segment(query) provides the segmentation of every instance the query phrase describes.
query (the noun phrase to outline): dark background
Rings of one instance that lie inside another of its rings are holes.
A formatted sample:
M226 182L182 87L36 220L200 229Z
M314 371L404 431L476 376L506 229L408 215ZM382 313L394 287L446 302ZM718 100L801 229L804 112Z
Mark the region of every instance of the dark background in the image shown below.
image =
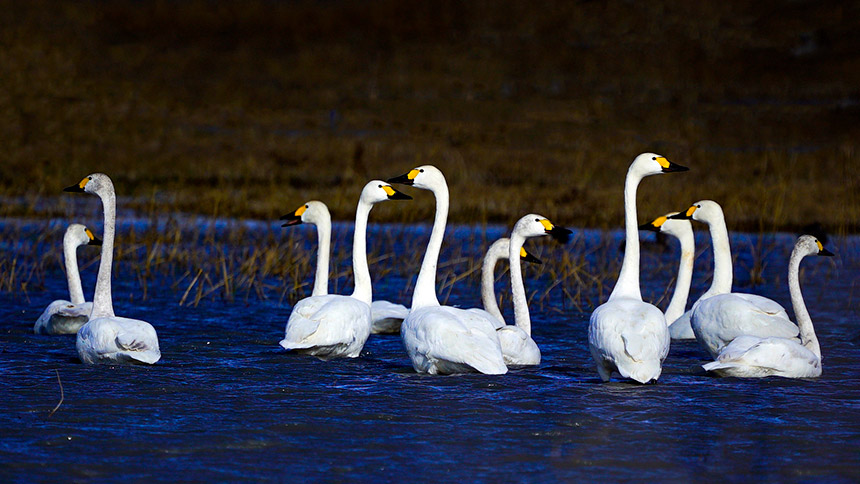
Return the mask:
M860 211L856 148L860 126L860 7L857 2L797 1L646 2L618 1L539 2L256 1L6 2L0 12L0 216L52 216L68 210L59 191L91 172L104 171L114 178L123 206L160 213L175 211L271 219L314 197L329 203L336 219L351 219L358 191L367 179L401 175L417 164L432 163L443 169L452 188L452 220L459 222L512 222L525 212L536 211L569 226L620 226L622 180L629 162L641 151L655 151L692 169L689 173L646 180L639 194L640 218L647 219L707 197L723 203L731 229L794 230L816 222L834 232L857 231ZM389 221L428 220L434 207L428 196L413 203L381 208L373 217Z

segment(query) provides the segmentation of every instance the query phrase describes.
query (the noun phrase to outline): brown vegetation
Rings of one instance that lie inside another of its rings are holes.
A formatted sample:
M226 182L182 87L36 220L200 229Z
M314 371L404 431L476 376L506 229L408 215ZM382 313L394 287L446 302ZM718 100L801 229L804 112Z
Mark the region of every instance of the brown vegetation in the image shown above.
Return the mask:
M432 163L444 169L452 189L452 221L510 223L526 211L537 211L569 226L617 227L622 223L621 185L627 165L639 151L656 151L692 169L689 173L645 181L640 197L642 219L709 197L723 203L730 227L757 230L794 229L815 221L838 232L860 230L860 182L856 155L860 129L860 36L855 28L860 12L856 4L835 2L619 2L407 2L384 0L367 2L183 1L69 2L41 0L10 3L0 10L0 169L0 216L68 215L60 189L95 171L107 172L132 205L164 213L176 211L271 219L312 197L327 201L337 219L351 219L357 194L366 179L396 176L419 164ZM433 205L428 196L374 213L381 221L429 220Z

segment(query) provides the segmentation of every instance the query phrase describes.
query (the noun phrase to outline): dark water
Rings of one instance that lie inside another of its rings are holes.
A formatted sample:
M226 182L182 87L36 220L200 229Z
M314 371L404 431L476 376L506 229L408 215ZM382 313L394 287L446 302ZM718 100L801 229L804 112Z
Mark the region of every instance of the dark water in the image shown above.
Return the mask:
M539 368L515 369L503 377L472 375L434 377L415 375L397 337L372 335L361 358L328 362L287 354L277 347L291 306L274 299L227 302L207 300L195 308L177 305L179 296L166 284L149 288L148 299L131 303L127 295L137 288L120 267L114 287L117 314L151 321L158 331L164 359L153 367L85 366L77 362L73 338L31 335L32 323L48 302L67 292L58 266L44 291L21 294L0 293L0 403L0 480L7 482L156 480L506 482L608 480L850 482L860 480L860 328L858 321L860 239L843 237L827 245L841 256L834 261L813 258L804 262L803 290L824 350L824 376L814 380L712 378L697 369L706 359L695 343L673 344L658 385L639 386L622 382L600 383L586 346L588 311L573 311L560 294L532 308L534 336L544 355ZM793 235L767 235L765 283L753 289L790 307L784 274ZM643 254L643 292L652 299L662 295L673 274L677 248ZM740 234L733 241L738 260L736 288L747 290L748 247L760 240ZM451 294L451 303L476 305L478 290L462 281ZM697 259L694 297L707 286L708 253ZM480 246L473 236L476 229L462 228L447 244ZM389 282L375 285L377 297L398 299L402 288ZM530 290L546 288L549 276L529 277L526 282ZM59 371L65 398L57 412L48 417L61 395L55 371ZM588 233L593 241L619 236Z

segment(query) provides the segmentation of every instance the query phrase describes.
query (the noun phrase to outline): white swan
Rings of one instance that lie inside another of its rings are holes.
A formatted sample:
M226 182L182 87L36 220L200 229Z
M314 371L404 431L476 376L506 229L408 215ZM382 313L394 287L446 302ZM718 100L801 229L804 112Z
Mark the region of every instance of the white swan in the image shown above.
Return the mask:
M540 365L541 355L539 348L531 336L531 324L527 297L519 258L523 244L527 238L550 235L558 239L566 240L571 232L564 228L555 226L547 219L540 215L530 214L521 218L515 225L510 237L509 252L511 289L514 309L515 325L506 325L497 330L504 359L506 365Z
M507 260L509 255L510 243L510 239L506 237L502 237L494 242L488 249L482 263L481 290L482 305L484 309L470 308L469 311L478 312L485 312L494 318L498 321L496 328L498 329L503 327L507 324L498 305L495 293L495 267L499 261L503 259ZM542 264L541 260L526 251L524 247L520 249L520 259L531 263Z
M101 257L90 319L77 333L76 348L81 361L87 364L104 363L140 363L153 364L161 358L156 331L148 322L115 316L112 303L111 284L111 277L114 241L115 237L116 197L113 183L107 175L97 172L83 179L79 184L68 187L64 191L75 192L84 192L97 195L102 201L104 217L104 230Z
M637 156L631 164L626 176L624 192L626 239L624 258L618 280L607 302L598 307L591 315L588 333L589 347L600 377L604 382L609 381L613 371L619 372L622 376L643 383L658 379L662 371L662 362L668 353L670 340L665 317L658 308L642 301L639 283L639 265L640 261L636 201L637 186L644 177L657 174L688 170L669 161L665 157L652 153L644 153Z
M76 251L77 247L84 245L101 245L102 241L96 238L90 230L81 224L70 224L66 229L63 240L63 249L70 300L56 300L49 304L34 324L34 334L75 334L80 327L88 321L93 302L85 302L78 266Z
M446 180L442 172L432 165L424 165L412 170L407 174L388 180L393 183L401 183L432 191L436 200L436 213L429 241L415 287L409 315L405 318L401 327L401 337L414 368L418 373L443 374L470 372L476 371L487 374L503 374L507 372L496 329L497 322L493 317L439 304L436 294L435 283L436 271L447 219L449 196Z
M664 313L669 329L671 339L695 339L690 326L690 317L692 310L685 311L691 283L695 254L695 244L692 226L689 220L669 219L679 212L672 212L640 226L640 230L648 230L673 236L679 240L681 252L678 273L672 298ZM685 334L689 330L689 337Z
M731 254L728 234L722 209L715 201L703 200L694 204L687 210L671 217L690 219L707 223L711 236L714 253L714 276L711 286L693 305L690 319L691 329L700 345L713 357L717 356L724 346L737 337L743 335L762 337L774 336L788 338L797 338L799 329L790 320L784 308L776 302L758 295L731 292L733 274Z
M814 236L804 235L798 239L789 260L788 277L789 290L800 333L800 343L793 339L774 337L763 338L745 335L736 338L723 348L714 362L703 365L704 370L713 371L722 376L751 377L777 376L793 378L818 377L822 371L820 346L810 317L803 299L799 282L799 268L801 260L808 255L832 256Z
M328 295L328 287L331 229L331 218L330 213L326 205L320 201L313 200L306 203L291 213L280 218L287 221L282 226L290 226L304 223L308 223L316 226L318 235L318 247L315 277L312 296ZM401 304L394 303L384 300L374 300L371 305L372 325L371 334L394 334L399 333L401 323L408 313L408 308Z
M352 259L355 285L352 295L316 295L301 300L294 306L285 329L285 337L278 343L285 349L315 356L324 360L340 357L357 357L370 334L371 318L372 284L367 262L366 231L369 214L374 204L388 200L403 200L412 198L393 189L388 183L376 180L367 183L361 193L356 211Z

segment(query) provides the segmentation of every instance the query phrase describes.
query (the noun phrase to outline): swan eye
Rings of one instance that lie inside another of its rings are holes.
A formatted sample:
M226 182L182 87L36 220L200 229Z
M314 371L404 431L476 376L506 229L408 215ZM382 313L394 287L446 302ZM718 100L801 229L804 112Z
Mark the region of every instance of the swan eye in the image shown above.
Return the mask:
M540 219L538 218L535 219L536 222L540 222Z
M91 180L93 179L92 176L88 176L88 180L92 181Z
M656 161L657 157L655 156L651 158L653 159L652 160Z
M422 173L424 172L424 169L419 169L419 172Z
M380 185L378 185L379 188L383 188L382 187L381 183Z
M309 205L306 204L305 207L307 210L309 207Z

